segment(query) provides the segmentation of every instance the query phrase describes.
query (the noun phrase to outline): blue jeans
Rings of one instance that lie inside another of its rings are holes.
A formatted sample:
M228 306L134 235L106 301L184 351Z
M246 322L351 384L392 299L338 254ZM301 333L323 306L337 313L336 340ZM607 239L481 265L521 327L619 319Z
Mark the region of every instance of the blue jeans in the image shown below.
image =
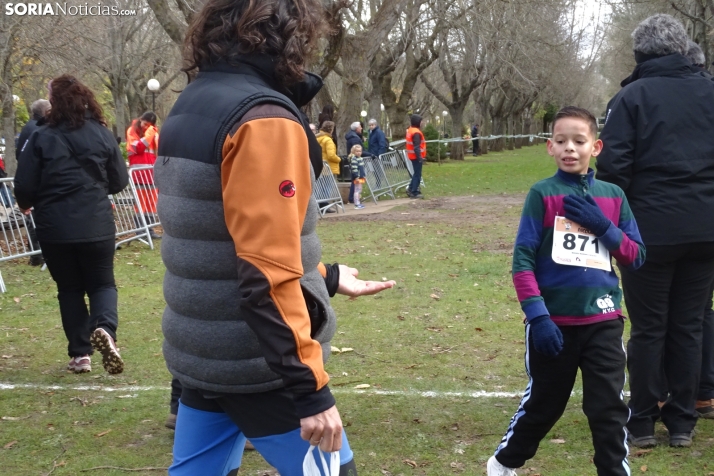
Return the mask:
M419 192L420 183L421 183L423 159L417 159L411 161L414 171L408 190L411 194L415 194Z

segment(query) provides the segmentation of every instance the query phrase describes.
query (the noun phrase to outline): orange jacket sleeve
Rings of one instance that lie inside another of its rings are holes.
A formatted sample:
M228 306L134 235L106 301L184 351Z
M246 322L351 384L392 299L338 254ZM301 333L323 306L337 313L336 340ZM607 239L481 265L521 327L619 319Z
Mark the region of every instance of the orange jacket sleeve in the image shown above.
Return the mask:
M282 377L286 387L295 394L296 407L301 417L313 415L334 406L334 399L326 386L329 378L323 366L321 344L311 338L310 320L299 280L303 275L301 256L301 232L312 191L308 144L304 129L287 110L275 105L261 105L250 110L228 136L223 147L221 173L226 224L235 244L238 260L242 316L260 340L262 350L271 369ZM274 147L275 137L280 137L281 147Z

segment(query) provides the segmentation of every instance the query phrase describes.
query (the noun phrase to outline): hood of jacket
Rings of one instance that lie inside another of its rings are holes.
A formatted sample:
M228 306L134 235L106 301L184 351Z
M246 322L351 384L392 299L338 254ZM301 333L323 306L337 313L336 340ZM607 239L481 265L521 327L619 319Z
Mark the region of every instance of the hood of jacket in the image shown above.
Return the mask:
M656 57L640 63L635 67L632 74L621 82L621 87L624 87L639 79L650 77L673 77L686 75L694 73L698 71L696 66L692 65L690 61L680 54L665 55L667 56Z

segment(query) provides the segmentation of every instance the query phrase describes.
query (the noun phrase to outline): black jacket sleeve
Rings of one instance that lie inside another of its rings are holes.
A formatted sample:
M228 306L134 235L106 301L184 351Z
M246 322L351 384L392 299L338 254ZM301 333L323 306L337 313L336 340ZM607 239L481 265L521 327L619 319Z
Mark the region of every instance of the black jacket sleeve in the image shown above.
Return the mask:
M626 193L632 178L632 171L635 155L636 140L637 133L635 119L623 97L616 98L612 101L607 113L606 122L600 136L603 143L603 150L597 158L597 179L617 185Z
M325 264L326 274L325 278L325 283L330 297L334 297L337 291L339 284L340 271L338 262L333 264Z
M422 145L421 140L421 135L417 134L414 134L412 139L415 153L416 157L417 160L421 160L421 148L425 145Z
M14 191L18 206L22 209L29 209L34 205L40 185L42 170L42 158L39 151L35 147L39 134L36 130L26 142L20 156L14 181Z
M109 157L106 168L108 183L108 193L113 194L118 193L124 189L128 184L129 178L126 164L115 139L109 142Z

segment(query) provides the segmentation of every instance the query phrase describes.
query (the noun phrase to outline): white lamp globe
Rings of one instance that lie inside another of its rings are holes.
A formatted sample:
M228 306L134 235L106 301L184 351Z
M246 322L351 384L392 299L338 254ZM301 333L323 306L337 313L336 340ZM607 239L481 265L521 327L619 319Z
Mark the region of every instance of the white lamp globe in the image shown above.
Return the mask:
M147 87L150 91L155 92L157 92L160 88L160 84L158 80L154 79L150 79L147 83Z

